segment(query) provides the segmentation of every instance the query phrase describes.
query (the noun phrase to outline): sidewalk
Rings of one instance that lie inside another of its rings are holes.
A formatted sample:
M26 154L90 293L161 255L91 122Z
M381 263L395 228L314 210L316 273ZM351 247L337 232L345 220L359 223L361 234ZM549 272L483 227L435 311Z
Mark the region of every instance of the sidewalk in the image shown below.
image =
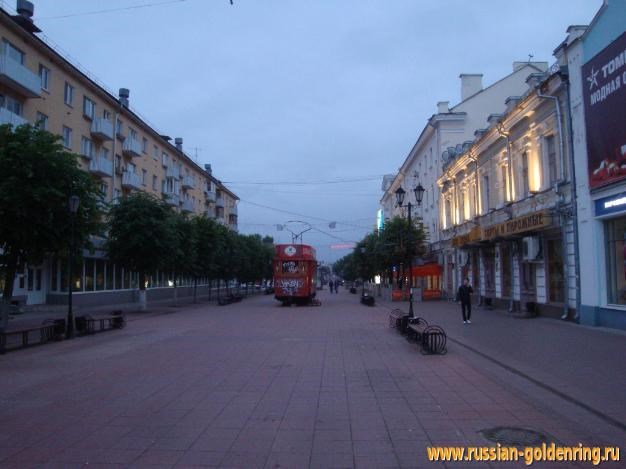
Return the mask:
M196 303L193 301L193 297L189 296L180 297L176 302L172 299L149 301L145 311L140 311L138 302L119 304L114 304L94 306L89 307L83 306L74 308L74 317L86 314L94 315L108 313L117 310L121 310L125 312L129 321L160 314L168 314L179 310L185 308L216 303L218 296L216 288L209 301L207 294L198 295ZM32 311L9 316L8 330L31 326L40 325L44 320L53 319L67 319L67 305L52 305L50 311ZM247 297L252 297L260 294L263 292L249 291ZM246 291L242 289L242 295Z
M448 349L462 347L469 353L476 353L578 405L592 411L605 420L626 430L626 332L589 327L547 318L522 319L513 317L501 310L488 310L473 305L471 325L462 323L460 304L444 301L414 302L415 315L444 328L448 336ZM386 308L399 308L408 312L408 302L390 302L377 298L378 304Z

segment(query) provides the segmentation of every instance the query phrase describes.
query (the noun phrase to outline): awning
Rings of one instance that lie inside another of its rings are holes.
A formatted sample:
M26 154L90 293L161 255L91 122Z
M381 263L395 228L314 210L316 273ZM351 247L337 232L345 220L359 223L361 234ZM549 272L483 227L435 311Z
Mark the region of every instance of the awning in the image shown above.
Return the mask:
M435 263L431 264L427 264L420 266L413 267L412 270L413 277L439 276L442 275L443 269L441 265Z

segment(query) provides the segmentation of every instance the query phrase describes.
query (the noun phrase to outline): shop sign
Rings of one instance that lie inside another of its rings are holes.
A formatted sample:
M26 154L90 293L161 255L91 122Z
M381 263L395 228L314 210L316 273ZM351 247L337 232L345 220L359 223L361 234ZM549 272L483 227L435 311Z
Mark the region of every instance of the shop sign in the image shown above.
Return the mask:
M596 216L602 216L626 211L626 192L615 195L595 200L595 212Z
M582 66L583 80L583 95L585 106L585 116L588 158L588 172L590 188L592 189L626 179L626 126L624 126L624 109L626 109L626 33L624 33L589 61Z
M460 247L470 243L475 242L482 240L482 232L480 227L474 227L471 231L466 234L454 237L452 240L452 245L455 247Z
M549 211L546 210L525 216L512 219L502 223L483 228L482 233L482 239L487 240L499 237L505 237L540 229L545 228L551 225L552 221Z

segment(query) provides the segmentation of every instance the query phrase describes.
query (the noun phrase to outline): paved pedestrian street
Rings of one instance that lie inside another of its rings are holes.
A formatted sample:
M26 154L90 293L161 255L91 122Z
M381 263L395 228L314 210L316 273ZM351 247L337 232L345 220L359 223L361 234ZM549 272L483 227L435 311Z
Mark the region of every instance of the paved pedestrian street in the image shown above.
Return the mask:
M271 296L256 296L226 307L207 303L163 310L169 314L133 315L125 329L8 353L0 358L0 468L61 467L226 467L261 468L438 467L527 467L523 462L427 462L427 446L493 446L479 431L495 427L516 427L540 431L562 445L624 446L626 432L606 417L622 420L624 387L617 389L626 374L622 356L605 365L597 363L598 373L615 375L604 383L594 381L594 367L585 365L579 387L572 377L573 364L564 364L564 371L549 382L548 364L554 359L540 354L562 353L561 332L570 342L572 333L583 336L585 329L546 319L512 320L502 312L474 310L472 330L463 329L457 305L448 303L418 303L417 310L447 328L450 336L447 356L426 356L394 330L387 328L389 305L360 306L358 297L342 289L338 295L321 292L322 307L280 307ZM507 328L519 336L530 337L528 327L540 331L551 327L552 340L535 337L543 346L522 348L519 355L506 348L514 342L488 338ZM589 344L612 352L625 343L624 335L606 333L606 342L591 336ZM574 463L536 463L531 467L592 467L591 462ZM596 386L601 399L586 402ZM600 467L625 467L623 463L603 463ZM590 354L599 359L598 350Z

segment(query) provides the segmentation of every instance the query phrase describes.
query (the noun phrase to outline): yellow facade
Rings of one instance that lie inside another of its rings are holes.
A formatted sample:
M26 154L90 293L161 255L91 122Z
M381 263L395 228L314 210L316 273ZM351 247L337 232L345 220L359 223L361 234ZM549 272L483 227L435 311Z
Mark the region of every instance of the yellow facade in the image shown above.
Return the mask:
M113 95L93 81L36 36L18 25L7 12L0 9L0 123L11 123L15 125L25 122L40 125L51 132L62 137L68 150L81 155L81 166L98 178L107 201L115 203L116 198L138 190L165 197L179 211L216 218L227 226L237 229L237 196L165 138Z

